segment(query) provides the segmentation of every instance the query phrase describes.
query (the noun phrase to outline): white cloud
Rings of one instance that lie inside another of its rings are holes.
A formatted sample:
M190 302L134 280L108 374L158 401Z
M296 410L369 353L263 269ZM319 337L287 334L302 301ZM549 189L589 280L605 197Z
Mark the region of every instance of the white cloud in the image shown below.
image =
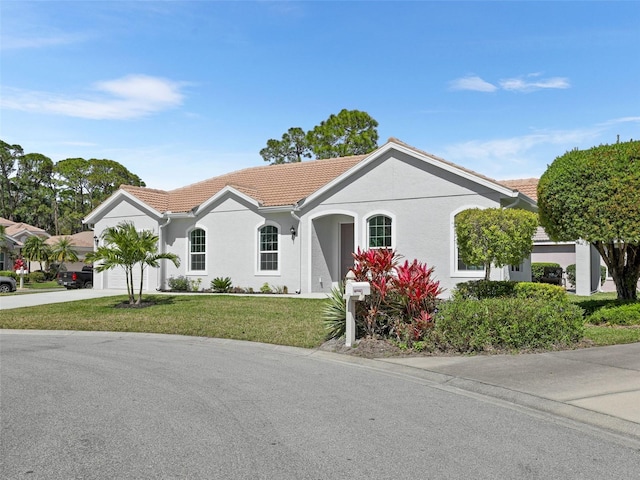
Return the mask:
M5 108L30 112L54 114L91 119L129 119L142 117L161 111L176 107L182 104L184 96L181 91L182 84L161 78L142 75L130 75L117 79L98 82L91 87L96 93L74 96L7 88L3 88L3 96L0 100L0 105Z
M492 92L496 91L498 87L484 80L478 76L468 76L457 79L450 82L449 87L452 90L467 90L483 92Z
M526 92L544 89L565 89L570 87L570 83L568 79L563 77L555 77L533 81L529 81L520 77L504 79L499 82L502 89L509 91L517 91Z
M510 91L529 92L544 89L563 89L570 88L570 83L568 79L564 77L554 77L543 79L538 79L540 73L533 73L522 77L524 76L503 79L498 82L498 86L486 81L478 76L472 75L455 79L449 83L449 90L466 90L482 92L494 92L499 89Z

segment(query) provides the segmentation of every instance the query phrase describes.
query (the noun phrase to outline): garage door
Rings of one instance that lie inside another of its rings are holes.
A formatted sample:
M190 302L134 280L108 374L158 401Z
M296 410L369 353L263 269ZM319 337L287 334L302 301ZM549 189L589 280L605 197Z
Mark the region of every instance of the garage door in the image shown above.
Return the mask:
M104 276L105 283L104 284L106 289L121 289L126 291L126 277L124 268L120 267L117 267L113 269L105 271ZM139 290L140 275L139 268L134 268L134 292ZM145 269L143 287L144 291L148 290L149 278L149 268Z

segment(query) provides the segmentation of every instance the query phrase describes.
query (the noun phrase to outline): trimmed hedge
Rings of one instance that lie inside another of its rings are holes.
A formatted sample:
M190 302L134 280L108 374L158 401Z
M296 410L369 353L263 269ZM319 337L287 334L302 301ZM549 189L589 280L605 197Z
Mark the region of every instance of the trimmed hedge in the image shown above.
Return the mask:
M551 301L567 301L567 296L565 290L561 287L554 285L542 283L507 281L498 281L477 280L457 284L456 288L453 294L453 299L473 299L478 300L490 298L511 297L537 299Z
M515 287L518 282L512 281L475 280L457 284L453 294L453 299L470 299L479 300L488 298L511 297L515 297Z
M541 282L544 275L544 268L546 267L557 268L561 268L560 264L551 262L536 262L531 264L532 278L532 282Z
M635 302L616 306L609 306L601 308L590 315L587 319L588 323L596 325L604 324L609 325L640 325L640 302Z
M563 287L555 285L543 283L521 282L515 286L515 296L519 298L525 298L550 301L563 302L569 301L568 300L567 294Z
M576 281L576 264L572 264L568 265L566 269L567 279L570 284L575 287ZM606 282L607 269L606 267L601 265L600 268L600 285L602 285Z
M547 348L572 345L581 340L584 334L583 311L575 305L565 302L551 302L547 300L518 298L490 298L481 300L462 299L445 302L441 305L436 315L433 339L439 349L452 350L463 353L489 351L503 349L509 350Z

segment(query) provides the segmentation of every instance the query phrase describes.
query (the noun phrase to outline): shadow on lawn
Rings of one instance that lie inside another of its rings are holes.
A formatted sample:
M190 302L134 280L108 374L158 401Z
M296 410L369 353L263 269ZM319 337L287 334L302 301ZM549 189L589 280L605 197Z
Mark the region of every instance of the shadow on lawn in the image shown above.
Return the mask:
M164 295L160 296L143 296L140 304L135 303L131 305L128 300L123 301L113 304L114 308L134 309L149 308L147 307L160 306L171 305L175 304L176 297L172 296L167 296Z

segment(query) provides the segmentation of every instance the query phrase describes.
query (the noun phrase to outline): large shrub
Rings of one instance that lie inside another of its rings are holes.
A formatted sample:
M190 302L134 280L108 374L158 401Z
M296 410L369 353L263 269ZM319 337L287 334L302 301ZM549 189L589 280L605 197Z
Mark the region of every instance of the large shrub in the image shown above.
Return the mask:
M520 282L515 285L514 290L515 296L519 298L524 298L560 302L564 302L568 301L567 293L563 287L555 285L543 283L524 282Z
M501 281L479 280L457 283L453 296L454 299L474 299L478 300L488 298L511 297L515 296L515 288L518 282L512 281Z
M6 270L8 271L0 271L0 276L5 276L14 278L17 282L19 279L19 278L18 274L14 271L10 271Z
M597 325L601 324L612 325L640 325L640 302L626 304L613 306L607 306L600 309L591 314L587 320L589 323Z
M567 302L551 302L544 300L517 298L489 298L481 300L458 299L442 303L436 315L433 340L440 349L466 353L488 351L499 349L524 349L547 348L571 345L582 339L584 331L582 309Z

